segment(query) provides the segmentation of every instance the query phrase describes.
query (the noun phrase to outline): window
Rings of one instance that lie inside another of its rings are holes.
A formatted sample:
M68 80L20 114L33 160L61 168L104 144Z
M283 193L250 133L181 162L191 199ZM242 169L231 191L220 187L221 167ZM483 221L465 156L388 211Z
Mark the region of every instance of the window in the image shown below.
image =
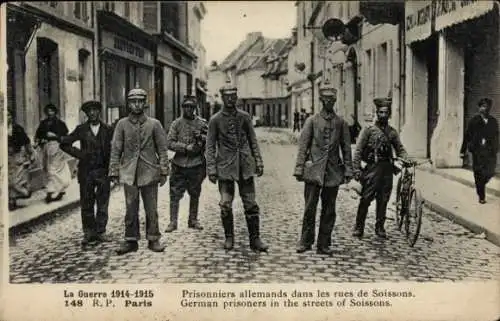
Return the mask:
M130 2L124 2L124 15L126 18L130 18Z
M342 20L344 12L343 11L343 4L345 3L340 2L339 5L339 19L341 19Z
M114 12L115 10L115 3L110 1L106 1L104 4L104 10L109 11L110 11Z
M89 19L87 2L83 1L79 2L75 2L74 5L74 17L81 20L86 21Z
M180 12L178 3L163 2L161 5L161 32L163 33L165 32L172 35L174 38L179 39L180 35L180 28L179 16Z
M377 83L376 94L379 96L383 96L387 95L389 88L388 62L388 58L387 43L382 43L378 48L377 60L376 67L377 68L376 73L376 85Z

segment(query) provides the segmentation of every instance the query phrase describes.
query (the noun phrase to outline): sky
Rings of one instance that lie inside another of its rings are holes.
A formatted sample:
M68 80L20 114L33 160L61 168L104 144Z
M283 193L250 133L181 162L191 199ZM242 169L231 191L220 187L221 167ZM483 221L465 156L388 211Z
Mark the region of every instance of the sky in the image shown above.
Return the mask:
M271 38L283 38L291 36L291 29L295 26L296 18L296 8L293 1L204 1L208 13L202 21L201 30L201 40L206 50L206 65L209 66L211 61L215 60L220 63L231 51L237 47L240 42L244 40L247 33L261 31L264 37Z

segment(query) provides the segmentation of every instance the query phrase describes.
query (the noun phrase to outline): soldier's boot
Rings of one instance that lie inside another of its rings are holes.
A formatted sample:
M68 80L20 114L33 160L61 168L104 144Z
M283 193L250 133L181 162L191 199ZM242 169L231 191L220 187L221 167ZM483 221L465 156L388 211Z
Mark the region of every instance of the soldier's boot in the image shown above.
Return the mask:
M198 218L199 198L195 197L190 197L189 212L188 227L194 229L199 230L203 230L203 228L199 222Z
M364 233L364 228L369 206L371 204L366 204L366 202L361 201L358 207L358 208L354 230L352 234L355 237L362 238Z
M376 216L375 233L378 237L382 238L386 238L387 236L384 227L386 216L386 209L387 203L381 202L377 202L376 207Z
M163 252L165 249L165 245L163 245L157 240L153 241L149 241L148 243L148 247L151 251L156 252Z
M136 241L124 241L116 251L117 254L119 255L123 255L130 252L136 252L138 249L138 242Z
M170 233L176 230L177 230L177 226L179 207L179 200L172 200L171 198L170 203L170 222L166 230L165 231L166 233Z
M226 250L232 250L234 246L234 223L233 214L232 212L228 212L226 213L222 213L221 217L223 225L225 237L224 248Z
M250 248L254 251L262 252L266 252L268 251L268 247L260 238L260 218L258 215L254 215L250 216L246 215L246 219L249 235L250 244Z

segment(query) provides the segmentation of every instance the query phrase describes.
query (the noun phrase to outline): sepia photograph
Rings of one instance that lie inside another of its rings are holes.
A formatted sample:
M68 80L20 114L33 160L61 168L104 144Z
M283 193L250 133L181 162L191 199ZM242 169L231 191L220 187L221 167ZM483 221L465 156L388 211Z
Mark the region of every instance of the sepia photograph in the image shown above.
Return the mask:
M57 286L56 296L47 294L48 305L63 309L117 306L120 298L124 308L180 309L169 320L194 320L182 315L183 308L201 315L195 320L221 320L220 316L209 319L208 308L243 313L278 307L306 315L308 309L339 319L344 310L346 320L371 320L379 312L420 303L421 321L434 313L443 320L470 320L461 312L468 297L454 301L467 283L481 313L477 320L498 320L500 262L500 168L499 145L500 89L500 2L483 0L373 1L106 1L9 2L1 5L2 57L1 95L3 271L5 292L16 289L9 302L22 302L21 293L37 288L30 298L42 295L42 291ZM420 286L450 291L448 299L427 290L417 291ZM445 311L431 305L442 299ZM18 314L28 316L25 301ZM290 320L302 318L291 311Z

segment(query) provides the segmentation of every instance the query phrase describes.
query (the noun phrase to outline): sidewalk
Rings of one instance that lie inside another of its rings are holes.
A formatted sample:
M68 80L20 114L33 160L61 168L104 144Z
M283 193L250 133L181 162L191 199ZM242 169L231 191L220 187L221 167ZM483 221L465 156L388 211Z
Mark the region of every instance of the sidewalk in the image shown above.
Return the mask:
M45 189L39 190L33 193L32 197L29 199L16 201L23 208L19 208L14 211L9 211L8 220L9 218L9 229L15 227L19 226L37 219L66 211L77 207L80 205L79 186L77 180L73 179L62 200L50 203L49 204L45 203L45 198L46 194Z
M417 170L416 176L416 183L429 207L443 216L455 222L476 233L485 235L486 239L500 247L500 203L498 183L498 177L490 182L486 198L487 204L479 204L475 190L472 176L472 172L462 169L434 169L424 168Z

